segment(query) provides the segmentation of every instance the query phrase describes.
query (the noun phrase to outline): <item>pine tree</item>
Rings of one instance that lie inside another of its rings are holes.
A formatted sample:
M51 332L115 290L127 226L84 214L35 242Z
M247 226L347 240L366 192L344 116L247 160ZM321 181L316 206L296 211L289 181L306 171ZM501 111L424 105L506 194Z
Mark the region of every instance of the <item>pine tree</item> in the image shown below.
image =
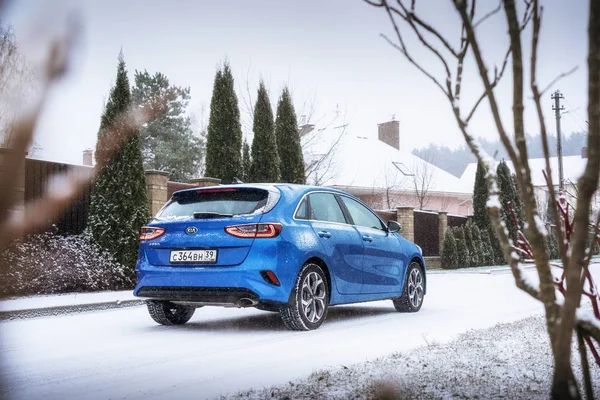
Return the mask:
M204 139L194 134L191 120L186 111L191 97L189 88L183 88L171 84L166 76L159 72L151 75L146 71L135 71L135 84L132 90L132 100L135 106L150 114L150 118L140 131L144 168L164 171L169 173L170 180L183 182L197 177L204 154Z
M486 204L489 198L488 185L486 178L486 168L482 163L478 163L477 166L476 174L473 191L473 222L479 227L481 231L487 230L490 226L490 221Z
M222 179L224 183L231 183L234 177L240 176L242 171L242 134L238 101L234 88L234 81L229 64L225 62L222 68L216 74L213 87L208 128L206 150L206 176Z
M552 199L549 193L547 195L546 218L546 223L549 224L555 224L553 212L553 208Z
M290 93L287 87L284 88L278 103L276 123L276 134L280 163L281 181L289 183L306 184L306 179L304 165L304 161L296 116Z
M489 266L494 264L494 254L490 239L489 230L480 230L481 236L482 247L483 259L483 265Z
M470 262L469 266L474 267L478 266L480 262L476 249L473 237L472 230L472 223L467 223L464 227L464 232L466 245L469 252L470 258Z
M523 230L524 222L522 202L519 193L515 175L511 174L506 162L502 161L498 166L497 171L497 176L500 193L500 199L502 206L501 214L508 231L510 240L511 239L515 244L518 238L518 230ZM516 226L510 210L509 203L512 208L517 222Z
M280 178L279 160L275 130L274 118L268 94L264 83L261 81L259 85L258 93L254 111L253 128L254 136L252 144L250 178L254 182L278 182Z
M492 252L493 250L491 263L504 263L504 258L501 246L493 230L488 212L487 211L487 202L489 198L489 187L486 178L487 171L485 166L478 162L473 194L473 206L474 212L473 221L479 228L481 232L487 231L489 236Z
M477 265L481 266L486 265L486 258L485 260L483 245L480 231L476 224L472 224L471 228L471 232L473 243L474 250L475 254L475 257L478 261Z
M442 268L447 269L453 269L457 268L458 262L456 241L452 229L448 229L445 234L443 248L442 252L441 261Z
M251 182L250 177L251 162L250 151L250 147L245 139L243 143L242 154L242 171L243 171L241 179L243 182L247 183Z
M509 169L505 161L499 163L497 170L497 176L498 186L500 193L500 200L502 207L501 212L501 216L507 228L509 238L515 245L517 240L517 230L519 227L515 225L510 210L510 206L512 206L516 216L516 209L520 203L518 199L519 198Z
M524 229L525 218L524 213L524 208L520 193L517 179L515 174L512 174L511 176L514 188L515 188L515 198L513 199L514 203L513 207L515 212L519 228L522 232Z
M96 150L96 157L99 162L106 163L92 189L88 226L95 241L110 253L119 262L130 269L132 275L137 260L139 229L148 219L148 210L145 177L143 167L139 131L131 132L115 123L118 117L131 106L131 93L122 52L119 56L116 82L110 93L101 121ZM122 147L109 158L109 150L116 137L127 137Z
M460 268L470 267L470 255L467 246L465 238L464 227L457 227L454 232L455 240L456 238L457 252L457 262L458 262L457 266Z

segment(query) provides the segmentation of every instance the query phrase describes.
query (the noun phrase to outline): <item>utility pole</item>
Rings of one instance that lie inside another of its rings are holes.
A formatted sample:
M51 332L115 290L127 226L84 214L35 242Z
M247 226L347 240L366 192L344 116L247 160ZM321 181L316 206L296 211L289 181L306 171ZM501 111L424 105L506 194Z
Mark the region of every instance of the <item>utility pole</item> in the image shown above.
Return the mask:
M552 94L551 97L555 102L553 106L553 110L555 111L556 127L557 137L557 151L559 174L559 188L562 192L564 189L563 161L562 154L561 124L561 111L565 109L560 103L560 99L565 98L558 90Z

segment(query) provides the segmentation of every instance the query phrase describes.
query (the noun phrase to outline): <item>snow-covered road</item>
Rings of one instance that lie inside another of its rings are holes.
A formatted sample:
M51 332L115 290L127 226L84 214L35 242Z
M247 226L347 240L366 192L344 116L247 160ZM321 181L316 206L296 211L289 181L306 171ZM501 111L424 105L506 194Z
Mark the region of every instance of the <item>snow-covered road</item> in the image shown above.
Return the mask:
M2 398L29 399L102 399L135 398L154 399L211 398L252 387L260 387L283 383L329 366L347 365L437 341L446 341L467 330L490 327L500 322L511 322L542 311L541 305L516 289L511 274L452 274L428 275L428 291L422 310L416 314L396 313L390 301L369 303L331 308L326 322L315 332L292 332L286 331L277 314L250 309L200 308L188 324L180 327L157 326L148 315L144 306L63 316L0 322L2 376L5 386Z

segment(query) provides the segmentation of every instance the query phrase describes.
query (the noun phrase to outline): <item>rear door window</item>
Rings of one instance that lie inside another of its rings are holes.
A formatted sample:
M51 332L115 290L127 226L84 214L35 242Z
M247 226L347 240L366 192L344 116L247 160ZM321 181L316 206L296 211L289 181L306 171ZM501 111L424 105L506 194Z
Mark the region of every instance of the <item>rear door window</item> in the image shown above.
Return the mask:
M274 205L280 196L263 189L247 188L225 188L221 190L206 189L202 190L181 192L174 195L172 199L161 211L156 217L161 218L191 217L196 213L213 213L227 215L243 215L259 213L268 211L269 206Z
M351 198L344 196L340 196L349 213L352 218L355 225L363 227L376 229L380 230L384 230L385 228L382 222L376 215L363 205Z
M334 195L330 193L314 193L310 195L310 203L311 219L322 221L342 223L347 223L343 213Z
M308 204L308 197L304 197L300 204L299 205L297 210L295 216L296 219L307 220L309 219L308 210L309 209Z

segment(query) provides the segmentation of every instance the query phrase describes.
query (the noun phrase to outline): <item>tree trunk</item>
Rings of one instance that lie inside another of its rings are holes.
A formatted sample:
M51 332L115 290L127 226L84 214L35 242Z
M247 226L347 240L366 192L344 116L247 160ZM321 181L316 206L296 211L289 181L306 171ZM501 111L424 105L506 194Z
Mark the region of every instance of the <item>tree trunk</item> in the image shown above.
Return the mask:
M560 400L567 399L580 399L581 397L579 392L578 385L574 377L570 361L569 362L565 362L560 365L555 365L555 371L553 379L552 390L551 395L552 399Z

